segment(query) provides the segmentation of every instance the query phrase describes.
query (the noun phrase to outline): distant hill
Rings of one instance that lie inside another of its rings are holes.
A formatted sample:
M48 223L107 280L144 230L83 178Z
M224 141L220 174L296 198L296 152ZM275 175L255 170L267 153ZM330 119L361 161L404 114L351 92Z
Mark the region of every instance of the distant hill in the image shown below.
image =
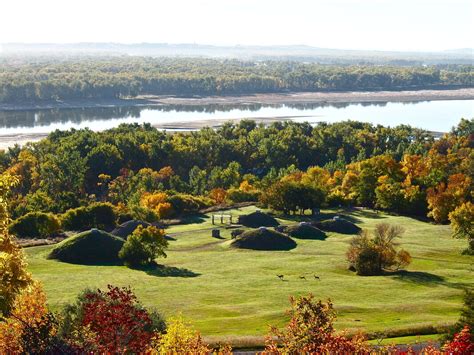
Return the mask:
M121 55L167 57L194 57L233 58L255 60L277 59L327 63L367 63L367 62L396 64L447 64L451 63L464 64L473 64L473 50L468 48L442 51L438 52L409 52L335 49L314 47L303 45L257 46L238 45L234 46L219 46L199 44L137 43L133 44L113 43L65 43L61 44L51 43L7 43L1 45L1 54L6 55L18 54L49 55Z

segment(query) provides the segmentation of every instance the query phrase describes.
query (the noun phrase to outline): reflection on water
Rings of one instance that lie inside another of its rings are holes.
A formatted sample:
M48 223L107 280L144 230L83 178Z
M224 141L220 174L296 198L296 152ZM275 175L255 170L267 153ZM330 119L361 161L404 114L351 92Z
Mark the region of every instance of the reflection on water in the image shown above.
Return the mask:
M116 107L30 110L18 111L0 111L0 134L41 133L46 133L57 129L82 128L89 127L95 130L100 130L115 127L121 123L146 122L154 124L217 119L264 117L292 117L297 121L323 121L332 122L350 119L387 125L409 124L422 128L438 131L447 131L458 122L461 117L470 118L474 117L473 100L450 100L446 101L409 102L341 103L273 104L269 105L252 103L241 104L177 105L150 106L132 107Z
M173 105L129 107L125 106L115 107L102 107L65 109L49 109L21 111L0 111L0 128L25 127L45 126L55 123L65 123L69 122L79 124L84 121L88 121L105 120L123 118L140 118L140 113L144 110L148 110L162 112L184 112L207 113L231 112L237 110L243 112L254 112L259 111L263 108L282 108L284 107L301 111L310 110L327 107L342 108L349 107L350 103L318 103L296 104L267 104L231 104L221 105L217 104L199 105ZM359 104L363 106L386 106L387 102L366 103Z

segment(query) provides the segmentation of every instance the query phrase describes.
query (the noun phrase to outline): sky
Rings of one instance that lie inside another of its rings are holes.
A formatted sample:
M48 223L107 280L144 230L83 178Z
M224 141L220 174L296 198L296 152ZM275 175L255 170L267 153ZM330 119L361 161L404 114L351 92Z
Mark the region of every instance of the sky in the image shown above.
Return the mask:
M301 44L326 48L384 50L429 51L464 48L474 48L474 0L240 0L32 0L0 0L0 43L18 42L43 43L108 42L131 43L191 43L225 45L290 45Z

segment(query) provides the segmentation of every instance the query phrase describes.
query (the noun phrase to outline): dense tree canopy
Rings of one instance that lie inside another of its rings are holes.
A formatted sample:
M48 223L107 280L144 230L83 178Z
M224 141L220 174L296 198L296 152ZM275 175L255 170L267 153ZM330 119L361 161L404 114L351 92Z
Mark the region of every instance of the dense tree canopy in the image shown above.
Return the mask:
M247 62L235 60L158 58L136 57L114 57L37 60L25 58L21 60L15 57L14 59L3 59L0 63L0 102L76 99L133 97L142 94L167 95L217 95L262 93L292 91L361 90L390 90L461 86L459 87L473 86L473 67L468 65L434 66L427 67L417 66L410 67L369 65L326 65L292 62L271 61Z
M366 206L404 214L430 217L440 223L448 223L450 214L460 205L473 201L474 137L471 120L461 120L460 125L438 140L428 132L407 126L386 127L351 121L313 126L308 123L278 122L265 127L252 121L243 121L238 124L226 124L215 130L208 128L193 132L166 133L147 125L125 125L103 132L85 130L56 131L40 142L28 144L22 148L14 147L2 154L0 171L18 176L19 184L12 190L11 214L16 219L30 212L60 213L63 227L67 228L70 217L79 221L84 212L100 209L101 218L107 215L106 222L87 217L91 227L101 228L133 218L152 222L228 202L259 201L265 205L287 213L328 206Z

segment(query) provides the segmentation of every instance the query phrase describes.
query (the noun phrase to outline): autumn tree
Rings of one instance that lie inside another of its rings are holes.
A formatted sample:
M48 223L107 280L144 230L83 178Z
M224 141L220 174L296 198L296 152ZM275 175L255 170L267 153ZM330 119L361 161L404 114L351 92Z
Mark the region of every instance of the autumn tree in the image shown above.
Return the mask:
M333 325L336 318L336 313L330 300L325 303L321 301L315 301L314 296L311 294L307 296L302 296L298 298L290 297L291 308L287 313L290 318L290 320L284 331L272 326L266 341L265 354L295 354L304 353L308 354L331 353L354 353L367 351L368 347L363 338L359 337L352 339L347 338L342 335L335 334L335 330Z
M470 197L473 182L472 178L462 173L450 175L447 183L442 182L434 188L428 189L427 202L428 200L428 206L430 210L428 216L433 218L436 222L443 223L447 222L449 217L449 213L453 211Z
M371 233L367 230L363 230L360 234L352 239L351 244L346 255L351 267L360 275L380 275L383 271L395 268L397 270L406 266L411 262L411 256L405 249L396 250L396 239L400 238L404 232L403 228L383 223L376 225L375 230Z
M8 226L10 222L8 210L7 196L10 190L16 183L17 179L8 175L0 175L0 281L0 314L7 315L10 313L15 298L19 292L31 283L31 276L27 271L27 267L24 255L20 247L14 242L13 237L9 235Z
M119 253L119 257L127 264L131 266L148 265L152 264L157 257L167 257L165 251L168 245L164 231L154 226L143 227L139 225L127 239Z
M316 187L306 185L300 182L293 181L290 179L284 179L272 185L269 189L267 189L261 197L261 201L268 206L276 210L285 212L284 213L300 211L301 214L304 210L314 208L319 208L325 199L325 195L324 191Z
M212 349L207 344L203 342L202 338L199 332L195 331L189 323L185 322L182 317L175 317L168 320L167 332L160 337L152 348L152 354L198 354L202 355L211 353Z
M46 296L41 286L38 282L34 282L25 288L18 294L13 303L9 316L0 323L0 353L4 354L25 353L37 353L62 352L57 337L57 322L54 316L48 310L46 303Z
M137 298L129 288L121 288L108 285L107 290L86 291L79 296L76 303L67 306L63 315L63 323L61 331L61 335L78 353L91 352L116 354L121 353L141 353L149 347L152 338L156 336L158 331L164 330L162 319L158 326L153 316L138 302Z
M465 252L468 254L474 254L474 205L472 202L468 201L459 206L453 211L449 213L449 218L453 232L453 236L457 238L466 238L468 241L468 247Z

